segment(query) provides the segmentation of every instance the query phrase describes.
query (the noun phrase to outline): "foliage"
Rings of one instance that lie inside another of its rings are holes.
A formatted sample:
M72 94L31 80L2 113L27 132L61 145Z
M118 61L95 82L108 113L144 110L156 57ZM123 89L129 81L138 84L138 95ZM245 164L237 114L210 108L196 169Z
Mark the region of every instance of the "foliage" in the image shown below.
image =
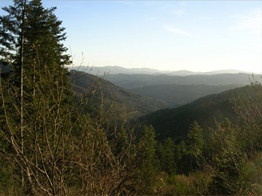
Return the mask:
M199 160L199 156L202 152L204 148L203 130L196 121L194 121L187 135L188 139L187 142L189 159L190 163L190 169L193 170L197 169L197 165Z
M161 166L162 170L171 175L175 174L176 170L175 155L175 144L171 138L167 138L164 143L163 148L164 149L163 152L161 162Z
M154 194L153 189L151 188L155 187L155 185L157 182L155 177L157 173L156 149L157 143L155 139L155 131L152 126L145 126L143 130L142 131L140 139L138 145L139 151L143 158L141 163L140 170L140 176L139 189L143 192L148 194Z
M233 109L233 105L230 100L232 97L233 92L229 91L216 95L211 95L200 99L192 103L173 109L165 109L152 113L140 119L147 124L152 124L156 132L157 138L159 141L163 141L167 138L170 137L174 139L181 139L185 140L187 137L187 132L190 128L190 125L196 120L203 129L203 135L205 138L209 137L209 132L208 127L215 126L215 120L220 121L226 116L232 119L236 118Z
M242 149L238 141L237 136L239 132L236 128L232 126L231 122L226 118L221 124L218 124L218 129L214 131L214 133L212 136L211 146L210 146L212 157L210 160L210 168L212 168L213 177L213 181L211 185L210 184L210 189L211 193L226 194L234 194L239 193L239 191L243 189L246 183L242 177L243 167L246 159L245 154L242 153Z

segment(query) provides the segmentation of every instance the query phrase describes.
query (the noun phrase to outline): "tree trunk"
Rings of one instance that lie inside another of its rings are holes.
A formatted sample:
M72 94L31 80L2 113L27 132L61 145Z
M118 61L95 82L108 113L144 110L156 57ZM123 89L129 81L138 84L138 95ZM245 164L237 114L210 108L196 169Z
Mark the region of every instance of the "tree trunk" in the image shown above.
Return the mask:
M23 10L22 11L21 31L20 50L20 128L21 146L21 152L23 155L24 151L24 112L23 114L24 108L24 92L23 88L24 86L23 75L24 69L23 71L24 51L24 30L25 16L25 12L26 0L24 0L22 3ZM24 173L22 168L21 173L21 179L22 187L24 187Z

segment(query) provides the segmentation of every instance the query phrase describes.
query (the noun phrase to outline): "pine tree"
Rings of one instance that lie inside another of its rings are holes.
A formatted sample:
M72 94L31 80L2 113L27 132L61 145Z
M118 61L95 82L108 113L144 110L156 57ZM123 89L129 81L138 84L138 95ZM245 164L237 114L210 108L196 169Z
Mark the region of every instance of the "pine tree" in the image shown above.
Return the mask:
M34 88L30 85L30 82L34 84L38 83L43 77L48 77L48 74L52 73L52 77L49 80L53 79L55 83L60 83L68 81L64 66L70 63L70 56L64 53L68 50L61 42L65 40L66 38L64 31L64 28L60 27L62 22L57 20L57 19L53 12L54 12L55 8L47 9L43 8L42 4L40 0L34 0L29 3L28 7L30 7L27 14L27 27L25 33L25 39L26 41L25 46L25 51L26 57L25 62L27 66L27 75L29 79L28 83L29 87Z
M188 143L188 151L189 155L190 169L196 169L199 155L202 153L204 147L203 130L197 122L198 121L194 121L190 128L187 135L188 139L187 141Z
M5 11L9 13L9 15L4 16L0 16L0 61L5 62L12 63L12 65L15 61L15 56L17 56L21 47L18 46L21 44L21 39L23 31L22 31L24 23L23 20L24 20L23 16L25 9L26 5L26 1L25 0L19 1L20 0L15 0L13 6L12 6L1 8Z
M175 145L174 141L170 138L167 138L164 143L163 148L164 150L162 156L161 164L162 170L166 172L167 174L171 175L175 175L176 171L175 153Z
M50 195L56 195L63 189L65 192L65 174L67 170L66 163L68 147L68 141L72 126L70 108L71 108L70 97L70 87L68 79L68 73L64 66L70 63L70 56L65 53L67 50L61 42L66 39L61 23L53 13L56 8L46 9L42 6L41 0L33 0L29 2L25 0L21 1L15 0L13 6L2 8L9 14L0 17L1 23L0 27L1 31L0 36L0 61L12 64L14 71L10 80L11 82L9 87L4 87L2 82L0 86L1 94L1 110L4 114L1 120L4 124L1 128L1 133L14 150L10 152L10 157L14 157L16 162L22 169L22 186L25 180L28 185L26 189L34 193L37 187L43 191ZM7 101L13 104L11 108L6 105ZM8 93L2 91L5 88Z
M190 152L193 156L197 156L202 150L204 146L203 134L203 130L197 122L198 121L194 121L192 125L191 126L190 130L189 130L187 135L188 139L189 150Z
M142 193L147 194L153 194L153 188L156 182L157 163L156 158L156 152L157 142L155 139L155 131L153 127L151 126L145 126L142 132L141 139L140 137L139 144L139 152L142 157L140 169L141 175L141 181L139 184Z
M25 18L26 0L20 1L14 1L14 6L6 7L2 9L9 13L9 15L0 18L1 23L0 30L1 28L0 41L0 52L1 50L0 61L7 63L12 63L17 69L17 76L16 80L20 82L18 82L20 90L19 91L19 105L15 106L14 108L9 110L13 112L16 108L20 108L19 114L20 120L19 125L20 133L19 140L19 144L13 141L11 142L16 145L15 149L17 149L17 144L20 147L19 152L22 156L24 152L24 79L23 73L24 67L24 40ZM23 170L21 170L22 176L21 181L23 187L24 185L24 179ZM6 123L10 129L10 123ZM6 116L6 122L9 121ZM2 92L3 90L2 86L1 88ZM13 132L12 131L11 136L12 137Z

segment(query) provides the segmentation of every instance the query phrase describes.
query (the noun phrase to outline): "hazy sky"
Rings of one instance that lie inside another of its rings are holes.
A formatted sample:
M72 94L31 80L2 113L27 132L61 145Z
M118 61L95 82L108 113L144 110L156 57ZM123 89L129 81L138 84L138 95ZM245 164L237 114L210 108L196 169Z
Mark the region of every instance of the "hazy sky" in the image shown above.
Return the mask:
M173 0L165 1L126 1L122 0L114 1L105 0L101 1L92 1L88 0L76 1L71 0L63 1L54 0L50 1L43 0L45 7L57 6L56 14L59 19L63 21L63 25L66 29L68 38L65 44L70 48L70 52L73 57L74 65L104 66L111 65L115 65L130 68L146 67L161 70L176 70L209 71L223 69L236 69L254 72L262 72L262 1L252 1L248 0L244 1L195 1L177 1ZM1 1L0 4L6 5L12 1Z

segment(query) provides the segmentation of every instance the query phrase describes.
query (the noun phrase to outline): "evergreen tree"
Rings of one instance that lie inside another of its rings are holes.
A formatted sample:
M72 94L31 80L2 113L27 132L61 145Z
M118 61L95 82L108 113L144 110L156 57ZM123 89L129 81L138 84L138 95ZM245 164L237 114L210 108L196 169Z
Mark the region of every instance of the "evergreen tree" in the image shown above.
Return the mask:
M202 152L204 147L203 130L196 121L194 121L187 135L188 139L187 141L188 145L188 150L190 166L190 169L196 169L197 165L198 157Z
M156 152L157 143L155 139L155 131L153 127L151 126L145 126L143 130L142 135L139 141L139 152L142 156L142 161L140 170L141 172L141 179L140 186L141 192L148 194L153 194L152 189L154 186L156 182L155 176L156 176L157 169Z
M21 1L14 1L14 6L4 7L3 10L9 13L9 15L0 17L0 31L1 29L0 38L0 61L6 63L11 64L17 68L17 76L13 82L17 83L18 89L6 87L1 86L2 95L1 98L2 105L5 106L1 110L4 114L3 123L4 121L2 128L5 134L7 134L6 138L13 137L14 133L19 140L18 142L11 141L14 145L18 147L20 152L23 156L24 150L24 93L23 86L24 88L23 66L23 62L24 57L23 53L24 45L24 38L25 20L26 0ZM14 101L4 100L4 96L7 97L8 95L4 91L4 90L12 94L11 95L14 99ZM11 114L18 111L19 115L14 115L7 117L6 107ZM21 170L22 176L21 180L22 186L24 185L24 180L23 169ZM12 129L13 130L8 132L11 133L8 135L4 128ZM10 103L14 102L17 104L5 104L9 102ZM20 133L17 131L20 130Z
M1 16L0 32L0 61L11 63L14 69L10 82L7 87L3 85L2 80L0 85L1 93L1 109L3 126L1 128L1 133L12 148L9 154L21 168L21 182L23 186L26 179L26 190L35 193L37 187L43 191L50 195L57 195L61 190L65 190L65 178L67 169L66 162L70 159L67 155L68 147L72 125L71 117L70 88L68 77L68 73L64 66L70 63L70 56L64 53L67 51L62 42L66 39L64 30L61 26L61 21L58 21L54 13L55 8L45 9L42 5L41 0L23 1L14 0L14 5L3 8L8 14L5 16ZM10 102L11 108L6 104Z
M63 83L68 82L67 73L64 69L64 66L70 63L70 56L64 53L68 50L62 43L66 38L64 31L64 28L60 27L62 22L57 20L57 19L53 12L54 12L55 8L47 9L43 8L42 4L40 0L32 0L28 5L29 8L27 14L27 27L25 31L25 57L26 75L28 79L28 86L32 88L34 87L30 84L35 84L39 82L43 77L49 77L51 72L53 78L48 78L48 80L55 81L51 85L58 85ZM51 84L44 84L49 85Z
M181 142L176 145L175 152L176 156L175 157L175 161L177 165L177 174L187 174L189 171L188 154L188 148L184 140L181 141Z
M21 54L19 54L21 47L21 39L23 32L25 24L24 19L25 10L26 6L26 0L14 0L14 5L12 6L1 8L8 13L8 15L2 16L0 16L0 61L5 62L11 63L14 64L16 57Z
M188 143L189 148L189 152L194 156L196 157L203 149L204 145L203 134L203 130L195 120L191 126L190 130L189 130L187 135L188 139L187 141Z
M163 148L162 160L160 160L161 164L161 169L170 175L174 175L176 172L175 152L175 145L174 141L170 138L167 138L164 143Z

